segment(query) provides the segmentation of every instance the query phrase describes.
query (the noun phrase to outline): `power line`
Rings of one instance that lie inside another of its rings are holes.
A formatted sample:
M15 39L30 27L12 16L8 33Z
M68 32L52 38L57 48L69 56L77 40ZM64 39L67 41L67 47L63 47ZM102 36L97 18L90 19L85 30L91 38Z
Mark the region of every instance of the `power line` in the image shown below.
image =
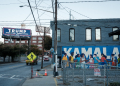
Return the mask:
M28 2L23 2L19 0L18 0L19 2L24 4Z
M102 2L115 1L120 1L120 0L104 0L102 1L79 1L67 2L58 2L61 3L75 3L88 2Z
M1 22L23 22L21 21L0 21ZM53 20L51 19L40 19L43 20ZM25 20L28 21L35 21L33 20ZM40 20L35 20L38 21Z
M0 24L0 26L21 26L19 25L14 25L16 24L10 25L6 24L2 25L4 24ZM28 26L37 26L35 25L25 25ZM49 24L41 24L44 25L51 25Z
M28 19L31 14L31 11L30 14L25 18L27 19L23 20L23 22L22 23ZM37 4L38 6L38 3L41 1L39 0ZM35 11L35 10L36 9L32 10ZM40 2L40 4L41 4L41 3Z
M54 0L51 0L52 4L53 16L53 21L55 17L54 12Z
M35 23L38 30L39 31L35 18L33 13L32 8L30 4L29 0L28 0L29 6L31 10ZM40 32L39 33L40 35Z
M10 3L8 4L0 4L1 5L8 5L17 4L21 4L19 3Z
M41 25L39 15L38 10L38 8L37 11L39 21L40 27ZM37 5L36 0L35 0L36 8L37 8ZM39 0L39 1L40 1L41 0Z
M65 7L64 7L60 4L65 10L69 13L66 9ZM72 16L76 19L73 15Z
M38 17L40 17L47 11L45 11ZM50 9L51 8L47 8L46 10Z
M41 0L40 4L37 4L39 7L43 1L44 0Z
M67 8L73 11L74 12L78 13L80 15L85 17L89 19L91 19L91 18L85 15L78 12L67 7L64 8ZM61 3L60 5L62 6Z
M40 17L47 11L45 11L38 17ZM49 8L45 10L51 9ZM33 23L32 21L31 23Z
M1 24L22 24L18 22L19 23L14 23L10 22L12 23L0 23ZM40 22L43 23L51 23L49 22ZM30 24L31 22L27 22L29 23L24 23L26 24ZM32 22L32 23L33 23L34 22Z

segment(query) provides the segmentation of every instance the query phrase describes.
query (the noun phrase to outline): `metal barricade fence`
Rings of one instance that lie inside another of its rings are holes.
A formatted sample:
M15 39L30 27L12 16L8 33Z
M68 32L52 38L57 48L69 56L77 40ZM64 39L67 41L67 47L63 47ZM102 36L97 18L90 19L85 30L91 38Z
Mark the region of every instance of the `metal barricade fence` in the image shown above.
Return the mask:
M66 61L61 62L63 63L62 66L63 66L62 75L64 85L69 86L94 86L92 85L97 86L120 86L120 85L116 85L116 84L120 84L120 71L119 67L115 66L111 66L106 64L106 65L90 64L86 64L88 63L83 64L79 62L74 62Z
M116 66L109 66L108 64L107 69L106 73L107 72L106 74L107 78L107 85L110 86L120 86L120 67Z

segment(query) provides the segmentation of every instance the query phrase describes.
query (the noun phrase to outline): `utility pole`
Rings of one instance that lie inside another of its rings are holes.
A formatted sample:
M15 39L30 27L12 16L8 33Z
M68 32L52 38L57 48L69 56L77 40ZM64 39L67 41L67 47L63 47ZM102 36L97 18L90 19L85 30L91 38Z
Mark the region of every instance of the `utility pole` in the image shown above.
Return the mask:
M71 19L71 9L70 12L69 17L70 15L70 21Z
M11 33L12 29L10 29L10 47L11 45Z
M20 52L21 48L21 38L20 36L19 47L20 47L19 52L19 63L21 60L21 50Z
M45 39L45 35L46 27L44 27L44 36L42 44L42 60L41 65L41 69L43 69L43 62L44 50Z
M57 0L55 0L55 32L54 45L55 57L55 61L56 64L55 67L56 65L55 70L54 76L58 76L59 75L57 69Z
M12 29L10 29L10 41L9 45L11 46L11 33ZM9 62L11 62L10 59L11 61L11 57L9 55Z

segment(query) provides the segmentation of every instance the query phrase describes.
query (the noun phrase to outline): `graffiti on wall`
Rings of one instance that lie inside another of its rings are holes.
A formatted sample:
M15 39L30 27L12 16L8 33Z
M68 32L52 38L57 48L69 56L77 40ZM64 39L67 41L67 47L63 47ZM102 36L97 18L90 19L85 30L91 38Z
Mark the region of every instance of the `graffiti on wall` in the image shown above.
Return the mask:
M86 58L89 58L89 55L91 54L94 55L92 54L97 54L97 55L101 60L101 54L103 54L107 56L107 59L111 59L111 54L115 54L115 55L118 59L118 55L120 52L119 53L120 49L120 46L64 46L62 47L62 51L64 51L67 55L68 58L71 54L71 52L74 52L74 57L73 55L74 59L76 55L79 54L84 53ZM62 56L63 58L63 53Z

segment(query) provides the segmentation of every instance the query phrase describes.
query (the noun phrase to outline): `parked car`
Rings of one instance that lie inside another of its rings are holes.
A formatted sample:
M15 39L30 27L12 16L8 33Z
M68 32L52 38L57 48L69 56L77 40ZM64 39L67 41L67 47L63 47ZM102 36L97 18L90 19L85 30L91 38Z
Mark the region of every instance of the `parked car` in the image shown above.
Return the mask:
M45 55L44 54L43 58L49 58L49 56Z
M44 58L44 61L49 61L49 58Z

